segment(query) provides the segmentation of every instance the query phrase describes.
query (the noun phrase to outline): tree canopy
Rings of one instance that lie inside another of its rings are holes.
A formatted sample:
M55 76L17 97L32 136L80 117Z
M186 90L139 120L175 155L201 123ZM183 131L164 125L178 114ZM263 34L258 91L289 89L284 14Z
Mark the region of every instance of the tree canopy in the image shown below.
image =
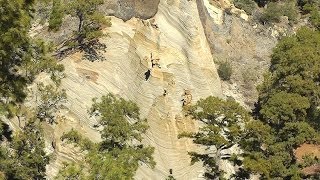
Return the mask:
M262 179L296 179L309 178L301 171L305 167L318 162L311 158L304 158L304 162L298 162L294 152L298 147L305 143L315 144L320 143L319 128L319 114L320 55L319 51L320 47L320 32L307 28L303 28L298 30L296 35L284 38L277 45L272 54L270 70L265 76L263 83L259 87L259 99L253 113L255 120L241 107L236 103L229 100L225 101L217 98L211 97L199 100L196 105L190 108L189 112L195 120L201 121L204 125L195 133L184 132L179 136L193 138L195 143L203 145L207 147L214 147L218 150L214 152L206 152L201 154L197 152L189 152L193 160L202 160L208 171L207 175L211 178L221 177L222 173L217 165L217 163L222 156L219 151L229 147L235 144L239 145L244 153L223 157L236 163L238 170L234 177L241 179L248 178L250 174L259 174Z
M64 179L68 177L78 177L81 179L132 179L139 165L139 161L154 167L155 165L152 155L154 148L141 144L142 138L142 134L146 132L148 126L145 119L140 119L139 114L139 109L137 105L131 101L127 101L122 98L118 98L111 94L107 95L102 97L100 100L94 99L92 107L90 111L91 115L99 117L100 121L99 125L103 127L101 134L102 142L98 143L94 143L88 139L81 136L77 131L73 130L62 136L62 139L75 144L87 152L85 156L85 163L83 167L76 164L66 164L65 168L61 170L56 179Z
M5 115L9 119L15 116L19 117L26 112L31 115L26 116L26 122L24 126L20 126L21 129L14 132L10 131L9 125L3 123L0 118L0 175L6 179L45 179L45 168L49 161L49 157L44 150L44 141L42 129L39 120L30 109L26 108L23 104L27 94L26 88L29 84L33 83L34 79L39 73L44 72L50 74L52 79L58 85L60 81L61 73L64 69L62 65L57 64L57 60L52 57L50 45L42 40L31 38L29 34L33 17L35 11L34 6L35 0L0 0L0 93L0 110L1 118Z
M301 171L302 166L297 161L293 151L303 143L319 143L319 109L318 111L319 104L320 56L319 52L320 42L320 32L307 28L303 28L298 31L296 35L284 38L277 45L273 52L271 60L270 73L266 75L263 83L259 88L260 94L256 114L259 119L250 123L246 128L247 134L241 142L241 144L245 151L244 156L244 168L250 172L261 174L263 178L272 179L278 178L285 179L299 179L305 176Z
M26 124L21 131L16 132L14 136L12 141L9 145L9 150L6 148L0 147L0 171L2 171L7 179L44 179L46 175L46 166L49 162L49 156L45 153L44 148L45 147L43 135L43 131L39 123L36 119L32 118Z
M104 44L99 43L99 38L103 36L102 28L111 26L110 18L106 18L104 14L97 8L105 2L102 0L53 0L53 6L51 15L49 21L49 28L53 30L58 30L62 24L64 16L68 14L78 19L78 27L74 32L72 38L67 40L64 45L65 46L70 47L60 52L60 54L67 53L64 51L69 51L73 49L78 49L85 52L85 57L88 59L93 61L99 59L103 59L103 56L99 55L99 50L103 50L106 48Z
M214 154L210 153L201 154L196 152L188 152L192 157L192 162L202 160L208 171L205 175L210 178L214 178L218 177L222 178L223 173L218 166L217 162L223 158L226 159L231 158L230 154L228 155L222 153L222 150L228 149L233 146L237 144L241 140L244 133L244 127L247 122L251 119L250 116L246 110L233 100L224 100L211 96L207 98L199 100L195 106L191 106L188 113L195 119L204 123L204 126L200 128L199 132L194 133L186 132L180 134L179 137L186 137L193 138L195 143L208 147L215 146L217 150Z

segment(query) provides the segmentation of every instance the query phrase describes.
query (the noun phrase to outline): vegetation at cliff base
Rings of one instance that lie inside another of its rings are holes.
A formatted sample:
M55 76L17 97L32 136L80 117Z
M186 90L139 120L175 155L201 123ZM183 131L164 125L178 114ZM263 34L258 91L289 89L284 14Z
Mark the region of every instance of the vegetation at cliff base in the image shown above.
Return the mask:
M58 64L55 58L52 57L52 50L49 44L40 39L32 38L28 34L30 29L34 11L34 5L35 1L13 0L0 0L0 72L0 168L0 177L4 179L44 179L46 176L46 166L49 162L49 156L44 150L45 144L43 132L40 121L36 116L33 108L24 106L24 102L28 94L27 86L31 85L39 73L45 73L50 76L54 86L59 86L61 78L63 77L63 66ZM16 117L19 121L19 128L13 133L8 124L3 122L4 119L10 120Z
M284 38L277 45L272 54L270 70L265 76L264 82L259 87L259 99L251 116L234 101L227 100L227 101L212 97L200 100L190 109L189 114L196 120L200 121L205 125L196 133L183 133L179 136L192 138L194 142L203 146L208 150L204 153L190 152L192 160L201 160L204 164L207 170L206 176L210 178L224 178L224 173L219 166L219 162L223 159L228 159L239 170L231 176L238 178L247 178L252 174L259 174L262 179L292 179L315 178L320 174L311 174L307 175L302 172L303 168L317 164L319 160L313 155L307 155L302 162L298 162L294 150L304 144L320 144L319 123L320 114L319 105L320 89L319 90L320 79L320 32L309 28L301 28L296 35ZM220 153L224 150L237 145L244 151L235 155ZM211 149L215 149L212 153Z
M188 137L193 139L196 144L200 144L208 148L214 146L216 150L213 152L200 153L194 152L189 152L192 158L192 163L201 160L208 171L204 174L208 179L223 178L224 173L219 167L218 163L223 159L230 159L232 155L223 153L223 151L229 149L239 143L244 135L245 131L244 126L250 119L250 115L246 110L233 100L229 100L225 101L215 97L210 96L208 98L199 100L196 105L192 106L189 111L190 115L195 119L205 124L197 133L184 132L179 135L180 138L184 137Z
M142 139L142 135L147 130L148 126L145 119L139 119L139 109L136 104L131 101L127 101L122 98L118 98L111 94L105 96L102 96L101 100L94 99L90 113L94 116L99 117L99 126L103 127L101 134L102 142L98 143L94 143L88 139L80 135L77 131L73 130L62 136L62 140L65 140L78 146L83 150L86 151L84 164L80 165L73 163L69 164L67 163L64 168L60 170L57 179L68 179L74 177L81 179L95 179L103 177L103 179L132 179L134 176L136 171L139 166L139 161L152 167L156 166L152 156L154 148L141 144Z

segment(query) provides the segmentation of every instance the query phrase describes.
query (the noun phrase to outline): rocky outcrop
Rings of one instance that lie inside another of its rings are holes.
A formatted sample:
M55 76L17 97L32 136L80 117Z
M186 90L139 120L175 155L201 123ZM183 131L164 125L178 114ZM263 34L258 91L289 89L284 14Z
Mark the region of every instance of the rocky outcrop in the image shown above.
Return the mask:
M229 61L233 68L233 73L229 82L222 82L223 91L226 96L234 99L247 108L251 109L258 96L256 86L262 82L264 72L268 69L270 62L270 55L274 46L276 45L277 40L278 39L272 36L273 31L262 26L251 21L246 21L245 15L241 15L241 10L235 8L227 2L219 3L225 6L219 11L215 11L216 15L213 13L209 13L214 9L211 4L205 2L209 0L197 0L198 9L203 27L213 55L216 62L220 62ZM222 10L224 9L230 13L228 13ZM235 14L228 14L233 12Z
M103 10L109 15L111 15L117 17L126 21L134 17L142 19L148 19L152 17L157 13L158 9L158 5L160 1L161 0L107 0L104 5Z

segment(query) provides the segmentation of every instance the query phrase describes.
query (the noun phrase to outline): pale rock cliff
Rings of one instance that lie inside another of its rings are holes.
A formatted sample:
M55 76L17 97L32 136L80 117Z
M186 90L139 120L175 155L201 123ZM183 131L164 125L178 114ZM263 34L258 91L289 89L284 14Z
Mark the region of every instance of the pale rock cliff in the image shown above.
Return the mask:
M248 18L242 10L237 9L227 0L154 0L150 1L142 0L106 0L106 4L101 8L107 15L111 15L112 27L103 30L107 36L100 40L108 47L104 53L105 60L92 62L82 59L82 54L78 52L67 57L61 61L65 68L66 77L62 82L62 88L67 89L68 101L65 109L61 110L58 125L45 125L47 152L54 152L56 159L50 163L47 168L48 179L53 179L64 161L79 161L83 156L79 150L60 141L62 134L74 128L94 142L101 141L99 131L93 127L99 122L87 113L92 103L92 98L99 97L108 93L136 102L140 108L141 118L147 118L150 128L146 134L143 143L155 147L154 157L157 164L154 170L142 163L136 174L135 179L165 179L172 168L173 175L177 180L203 179L204 168L200 162L190 166L189 151L204 150L189 139L177 139L178 134L184 131L196 131L201 125L183 115L183 103L194 103L201 98L205 98L211 95L218 97L230 96L245 106L249 108L256 99L257 95L255 87L261 80L263 72L269 66L269 55L276 41L260 26L247 22ZM75 19L67 17L60 32L46 32L46 26L36 25L31 35L38 36L60 43L72 32L72 28L77 26ZM231 62L234 72L230 82L221 82L217 74L217 66L214 62L225 60ZM219 161L220 167L226 171L229 177L236 169L227 161ZM46 77L39 76L37 81L46 81ZM224 11L231 8L233 15L229 15ZM55 150L51 145L55 142ZM231 150L233 154L239 150ZM11 127L17 127L16 123Z
M62 88L67 90L68 98L67 109L63 114L67 119L63 121L54 128L54 139L59 139L63 131L67 131L74 127L81 130L84 135L95 141L99 141L98 133L93 127L97 122L94 118L90 117L87 112L92 103L92 98L101 96L110 92L118 96L136 102L140 108L141 116L148 119L150 128L145 136L144 143L155 147L154 157L157 164L154 170L142 164L136 175L136 179L165 179L169 174L169 169L172 169L173 176L178 179L201 179L204 171L200 162L191 166L188 152L199 148L188 139L177 139L178 134L184 131L196 131L199 125L195 121L185 118L182 112L183 96L186 90L190 92L192 98L188 98L194 103L200 99L211 95L223 98L220 82L209 46L204 33L198 12L197 5L194 1L182 0L160 0L158 11L152 19L144 20L133 18L125 22L112 16L112 27L105 29L107 37L100 40L108 47L104 53L105 61L93 62L81 59L81 53L76 53L66 58L61 62L65 67L66 78L62 81ZM71 156L76 153L67 148L57 140L58 148L56 148L57 160L48 166L48 171L51 179L55 175L63 160L69 160L73 157L65 158L69 152Z

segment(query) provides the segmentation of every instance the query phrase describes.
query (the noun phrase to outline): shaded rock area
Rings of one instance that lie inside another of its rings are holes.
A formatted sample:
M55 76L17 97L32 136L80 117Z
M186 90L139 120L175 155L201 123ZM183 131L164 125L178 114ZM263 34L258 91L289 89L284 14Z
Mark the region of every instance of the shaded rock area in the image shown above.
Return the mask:
M252 108L254 103L257 99L258 94L256 88L256 86L262 82L264 72L269 69L270 61L270 55L277 42L277 38L272 36L273 32L271 28L267 29L263 26L255 23L252 21L247 21L240 17L236 17L236 15L231 15L222 10L215 13L218 14L214 16L208 12L213 9L210 4L205 3L206 0L197 0L198 9L203 27L213 55L216 63L227 61L231 63L233 71L230 81L222 82L223 91L226 96L234 99L249 109ZM223 23L217 23L215 22L222 22Z
M126 21L134 17L142 19L147 19L151 18L157 13L158 9L158 5L160 1L161 0L106 0L106 2L103 8L104 11L109 15L117 17Z

